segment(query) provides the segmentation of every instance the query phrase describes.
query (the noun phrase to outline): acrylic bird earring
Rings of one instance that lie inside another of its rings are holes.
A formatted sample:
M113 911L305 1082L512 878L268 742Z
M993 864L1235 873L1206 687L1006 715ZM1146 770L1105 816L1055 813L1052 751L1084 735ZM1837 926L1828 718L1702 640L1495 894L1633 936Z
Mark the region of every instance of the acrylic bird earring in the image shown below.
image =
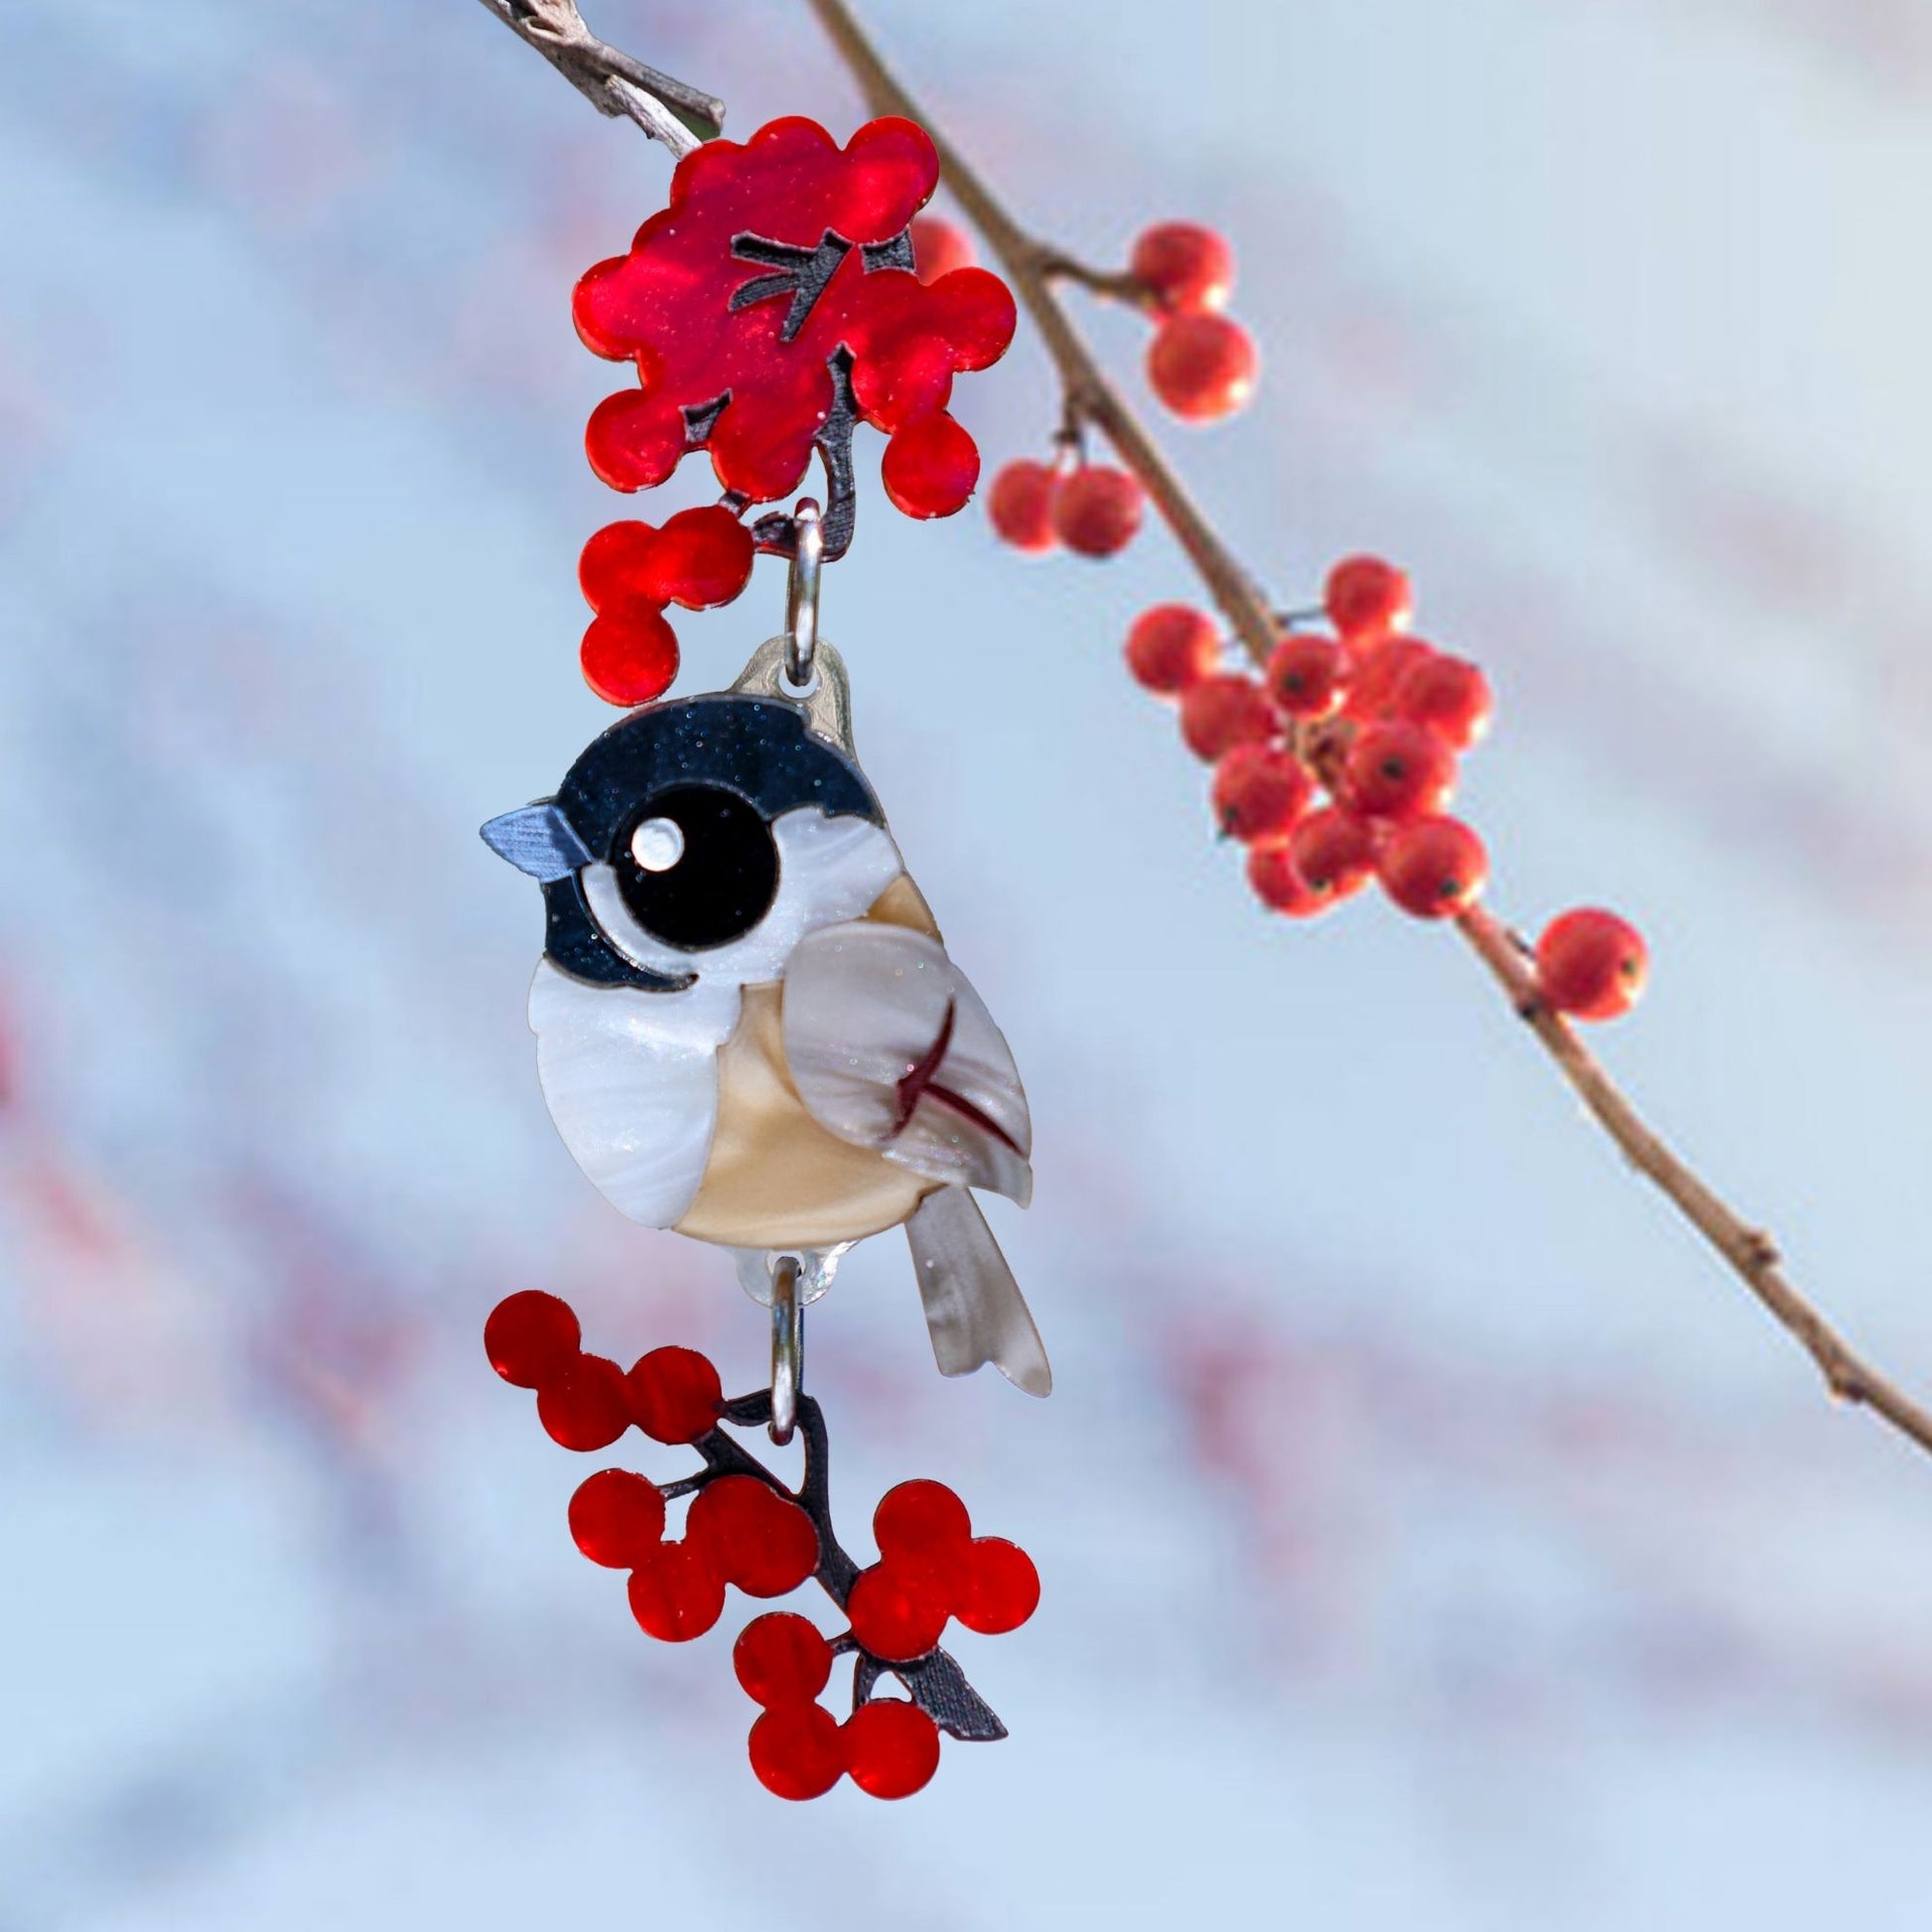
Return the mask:
M483 839L543 889L546 938L528 1006L544 1099L569 1152L607 1199L631 1218L734 1251L740 1284L771 1312L771 1387L728 1403L709 1361L679 1347L648 1352L629 1370L584 1350L572 1311L539 1291L513 1296L490 1315L484 1342L498 1374L535 1392L542 1425L565 1448L604 1449L628 1429L697 1448L703 1467L664 1486L617 1468L591 1476L571 1503L572 1534L593 1561L628 1570L632 1613L651 1636L680 1641L716 1624L729 1587L774 1597L815 1577L850 1624L831 1636L789 1611L755 1619L734 1652L739 1679L763 1711L750 1736L754 1771L781 1797L815 1797L846 1775L875 1796L907 1796L933 1774L940 1730L967 1740L1006 1734L938 1642L950 1620L986 1634L1017 1628L1038 1599L1034 1566L1012 1543L974 1536L964 1505L939 1483L909 1481L887 1495L873 1520L881 1560L862 1570L832 1534L823 1416L801 1389L803 1306L829 1289L839 1257L859 1239L903 1226L939 1369L958 1376L990 1362L1028 1393L1046 1395L1051 1375L1035 1323L972 1190L1030 1199L1031 1117L1008 1043L944 944L855 756L846 667L817 629L821 569L850 549L858 504L850 447L862 422L887 432L884 485L899 510L923 518L957 511L977 482L978 451L947 410L954 375L997 360L1015 330L1014 302L997 276L967 267L922 284L912 271L908 224L938 184L932 143L909 121L875 120L840 148L814 123L793 117L684 155L666 207L578 285L575 321L593 351L635 363L639 382L599 405L588 431L592 466L617 488L651 488L702 449L725 492L718 504L606 527L586 545L579 576L593 611L582 669L599 695L632 709L583 751L554 795L489 821ZM787 559L786 621L727 690L670 700L679 647L664 612L724 605L744 591L759 552ZM805 1477L789 1491L727 1430L762 1427L780 1444L803 1431ZM853 1656L852 1715L840 1725L819 1702L837 1656ZM816 455L827 493L747 521L755 507L793 496ZM666 1540L667 1504L691 1497L681 1539ZM890 1675L907 1698L877 1695Z

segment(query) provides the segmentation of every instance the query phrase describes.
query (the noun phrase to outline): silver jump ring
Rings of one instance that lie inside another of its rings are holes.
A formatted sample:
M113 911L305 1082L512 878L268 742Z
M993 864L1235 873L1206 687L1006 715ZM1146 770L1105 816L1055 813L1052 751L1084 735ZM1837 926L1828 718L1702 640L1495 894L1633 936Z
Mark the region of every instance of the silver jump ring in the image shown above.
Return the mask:
M772 1443L782 1447L792 1439L802 1378L802 1342L803 1307L799 1295L799 1260L786 1254L776 1259L772 1274L770 1417L768 1428Z
M786 613L786 676L793 687L802 689L812 682L817 636L821 571L825 543L820 510L817 500L807 497L799 500L793 512L794 542L787 582Z

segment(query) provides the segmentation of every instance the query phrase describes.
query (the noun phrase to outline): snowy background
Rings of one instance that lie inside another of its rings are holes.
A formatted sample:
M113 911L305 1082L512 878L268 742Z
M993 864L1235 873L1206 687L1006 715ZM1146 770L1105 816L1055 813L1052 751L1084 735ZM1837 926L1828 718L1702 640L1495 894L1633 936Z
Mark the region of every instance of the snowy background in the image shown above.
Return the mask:
M688 1650L650 1644L563 1529L582 1473L482 1360L482 1317L511 1288L565 1293L609 1354L683 1340L759 1386L762 1327L719 1256L623 1224L575 1173L540 1108L521 1004L541 932L536 897L476 840L482 819L546 790L608 715L577 678L576 548L622 505L582 465L581 423L614 378L571 335L568 286L662 200L665 157L590 108L472 0L74 1L15 12L0 69L0 974L8 1098L0 1117L0 1927L6 1932L316 1932L708 1922L963 1932L1253 1922L1402 1932L1926 1925L1932 1766L1932 1465L1823 1399L1806 1364L1599 1141L1456 944L1366 901L1311 930L1262 916L1205 831L1201 775L1117 659L1131 614L1189 585L1158 533L1110 569L1002 554L977 514L915 527L872 499L824 613L855 673L860 746L914 869L1027 1071L1038 1136L1036 1206L998 1219L1056 1358L1054 1400L934 1376L899 1243L858 1255L813 1322L808 1384L829 1406L850 1540L890 1482L935 1474L1039 1560L1046 1598L1023 1633L956 1646L1013 1741L955 1747L920 1798L782 1806L750 1778L728 1621ZM1166 440L1282 603L1304 603L1330 557L1372 544L1415 570L1425 633L1486 662L1504 709L1465 794L1496 854L1496 902L1528 923L1580 898L1622 906L1654 940L1653 993L1604 1050L1713 1178L1778 1227L1798 1278L1912 1387L1932 1388L1932 810L1923 776L1932 704L1931 285L1919 245L1932 164L1932 7L1923 0L874 0L888 52L1028 217L1102 262L1151 217L1193 214L1233 233L1269 378L1250 415ZM608 36L728 97L736 134L788 110L850 132L859 110L796 4L605 0ZM1042 446L1055 402L1027 341L961 401L991 460ZM779 613L771 564L739 607L679 622L691 689L728 680ZM1102 313L1094 332L1131 379L1142 326Z

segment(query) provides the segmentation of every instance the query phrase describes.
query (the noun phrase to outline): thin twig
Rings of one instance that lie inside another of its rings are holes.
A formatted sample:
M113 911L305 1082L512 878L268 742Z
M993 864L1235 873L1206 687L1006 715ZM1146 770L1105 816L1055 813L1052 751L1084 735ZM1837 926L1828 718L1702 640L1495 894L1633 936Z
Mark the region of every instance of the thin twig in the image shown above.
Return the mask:
M1054 282L1071 281L1105 297L1137 301L1143 295L1133 278L1092 271L1026 231L891 72L843 0L806 0L874 113L902 115L927 129L938 151L945 185L1005 269L1055 364L1071 416L1101 432L1157 504L1208 593L1256 663L1265 664L1281 634L1272 607L1193 501L1135 414L1108 379L1056 297ZM1636 1170L1654 1182L1771 1314L1806 1349L1836 1397L1870 1409L1927 1452L1932 1452L1932 1416L1862 1359L1787 1278L1771 1236L1739 1217L1657 1136L1562 1018L1537 997L1532 967L1504 923L1479 905L1458 916L1457 927L1579 1097Z
M645 65L595 37L584 22L574 0L482 0L496 17L541 54L606 116L629 118L679 158L721 132L725 111L723 102Z

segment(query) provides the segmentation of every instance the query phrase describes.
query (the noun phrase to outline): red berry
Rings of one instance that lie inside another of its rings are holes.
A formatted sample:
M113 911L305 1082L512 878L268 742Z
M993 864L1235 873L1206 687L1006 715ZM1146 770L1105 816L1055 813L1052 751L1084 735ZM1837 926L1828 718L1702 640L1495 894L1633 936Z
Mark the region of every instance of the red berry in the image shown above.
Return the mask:
M1144 493L1138 481L1124 470L1104 465L1088 465L1060 480L1054 502L1054 527L1061 542L1076 554L1096 559L1108 557L1122 550L1138 531L1144 510Z
M834 1657L826 1638L809 1619L791 1612L770 1612L754 1619L738 1637L732 1656L740 1685L757 1702L765 1708L814 1701L828 1683Z
M1130 274L1145 286L1161 307L1176 313L1216 311L1224 307L1232 291L1235 259L1227 241L1213 230L1192 222L1173 221L1151 226L1138 237L1131 255Z
M1059 479L1051 466L1023 458L1006 464L995 477L988 495L988 515L996 533L1002 540L1025 553L1040 555L1057 547L1059 539L1054 526L1054 508Z
M483 1335L487 1358L495 1372L510 1384L533 1389L575 1361L581 1345L581 1327L573 1311L560 1298L535 1290L513 1294L498 1304L486 1319Z
M947 413L939 411L897 430L889 440L882 463L882 481L890 499L904 515L926 519L954 514L969 500L977 483L981 467L978 449L969 432Z
M1342 714L1356 721L1375 721L1393 716L1393 694L1398 685L1413 669L1434 659L1438 655L1430 644L1408 636L1391 635L1381 640L1358 646L1353 656L1353 666Z
M1476 664L1448 654L1432 652L1404 667L1394 682L1389 701L1393 714L1429 727L1458 752L1470 748L1487 728L1492 708L1492 695L1486 678Z
M954 1613L967 1628L986 1635L1005 1634L1023 1625L1036 1609L1041 1589L1036 1569L1026 1552L1008 1540L983 1537L972 1544L965 1588L958 1597Z
M1225 316L1204 313L1174 316L1161 325L1149 345L1146 368L1151 389L1167 408L1186 422L1207 422L1236 413L1252 399L1258 380L1260 363L1257 348L1246 331Z
M1347 673L1348 657L1337 639L1311 631L1287 634L1272 653L1265 673L1268 690L1277 706L1288 715L1301 718L1324 718L1336 708Z
M1449 816L1428 816L1398 827L1380 856L1379 871L1384 890L1396 904L1419 917L1440 918L1461 911L1479 897L1487 878L1487 856L1479 838L1465 823Z
M1412 614L1412 590L1407 574L1378 557L1358 556L1343 560L1331 569L1324 588L1323 606L1345 641L1354 644L1369 643L1406 626Z
M1309 806L1313 784L1298 759L1284 747L1249 743L1235 746L1216 764L1211 791L1212 808L1219 831L1244 843L1281 838Z
M1550 922L1536 948L1538 988L1549 1005L1580 1020L1598 1021L1617 1018L1630 1010L1642 993L1648 974L1648 950L1642 935L1624 919L1604 908L1586 907L1571 910Z
M1251 888L1268 907L1292 917L1311 917L1326 909L1333 899L1311 889L1294 864L1291 847L1284 841L1250 847L1246 869Z
M755 1724L749 1737L749 1754L756 1777L776 1796L795 1801L811 1800L828 1792L845 1772L846 1754L845 1739L831 1714L813 1702L765 1712Z
M705 1553L686 1542L663 1543L632 1571L628 1586L628 1599L634 1619L649 1636L667 1642L688 1641L704 1634L716 1624L725 1603L725 1582Z
M921 283L928 285L956 269L973 266L975 253L970 236L959 225L940 216L925 214L914 218L910 224L910 237L914 259L914 272Z
M1376 817L1410 817L1435 811L1449 794L1455 777L1455 759L1440 738L1420 725L1400 720L1366 726L1355 738L1344 762L1343 785L1349 804L1360 813Z
M928 1783L938 1767L940 1749L938 1728L930 1717L915 1706L900 1699L876 1699L859 1708L842 1727L841 1738L847 1766L856 1785L878 1799L898 1799L914 1794Z
M1193 607L1168 603L1143 612L1132 623L1124 652L1131 675L1145 688L1166 695L1179 694L1213 673L1221 660L1222 639L1213 620Z
M722 1387L715 1367L700 1352L668 1345L646 1353L632 1367L625 1378L631 1416L646 1435L663 1444L689 1444L714 1430L723 1401Z
M1375 842L1371 826L1353 813L1337 807L1325 807L1303 818L1289 838L1289 850L1294 868L1310 891L1329 902L1337 902L1360 891L1375 871Z
M755 1476L730 1475L709 1480L691 1505L685 1531L685 1541L702 1546L726 1581L753 1596L770 1597L790 1592L814 1573L820 1555L816 1530L807 1511Z
M845 1607L856 1640L874 1656L891 1661L909 1661L928 1654L937 1645L951 1610L931 1581L914 1568L883 1562L862 1572L853 1584Z
M679 648L675 632L660 611L644 605L627 605L594 620L583 636L579 660L585 681L600 700L625 708L644 703L662 694L675 678L679 664Z
M907 1563L928 1565L953 1563L971 1543L971 1518L962 1500L948 1486L926 1478L900 1482L881 1499L873 1519L874 1537L882 1557L896 1565Z
M567 1511L570 1531L581 1552L594 1562L612 1568L631 1569L648 1560L662 1540L665 1523L665 1500L659 1488L645 1477L629 1471L607 1469L590 1476L573 1494Z
M674 603L696 612L729 603L745 589L752 571L756 546L750 530L723 505L708 505L683 510L669 518L648 549L636 586L646 602L660 606Z
M537 1416L544 1430L562 1447L580 1451L601 1449L616 1442L629 1426L631 1419L625 1396L623 1373L618 1364L604 1357L585 1354L547 1380L537 1390Z
M1269 741L1280 737L1281 722L1262 687L1246 674L1219 674L1201 679L1182 694L1179 710L1180 733L1191 753L1210 764L1217 761L1237 745Z

